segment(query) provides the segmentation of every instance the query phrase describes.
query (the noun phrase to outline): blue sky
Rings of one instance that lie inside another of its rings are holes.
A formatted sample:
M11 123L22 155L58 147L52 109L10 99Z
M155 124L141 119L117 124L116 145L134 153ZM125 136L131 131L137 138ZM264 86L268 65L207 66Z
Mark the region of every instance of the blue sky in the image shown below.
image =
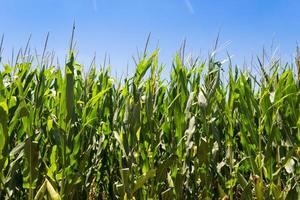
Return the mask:
M205 58L212 47L217 36L220 31L220 45L230 43L225 49L221 50L221 57L228 51L233 57L234 62L240 64L245 60L250 63L251 55L259 54L264 46L269 50L272 43L279 49L278 53L283 59L290 61L295 50L296 42L300 40L300 1L294 0L217 0L213 1L191 0L0 0L0 34L5 33L4 45L5 49L4 55L11 55L11 51L25 46L28 36L32 33L31 47L41 51L46 34L50 31L49 50L54 50L62 62L67 52L71 29L74 19L76 23L76 31L75 36L79 61L84 64L88 64L96 51L98 64L102 62L106 51L110 55L113 71L120 74L126 70L127 62L133 69L132 56L136 54L136 48L143 49L148 33L152 32L151 43L152 50L158 43L160 48L160 61L169 64L183 40L187 38L187 51Z

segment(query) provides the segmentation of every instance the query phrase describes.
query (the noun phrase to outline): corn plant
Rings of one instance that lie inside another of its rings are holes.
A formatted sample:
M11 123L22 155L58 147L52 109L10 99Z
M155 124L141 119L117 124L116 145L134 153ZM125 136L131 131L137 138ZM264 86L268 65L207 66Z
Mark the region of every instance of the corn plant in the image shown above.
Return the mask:
M133 76L118 80L110 76L110 66L98 67L93 63L88 71L76 61L75 54L71 45L68 60L63 68L46 61L48 57L45 52L39 62L28 51L22 52L15 63L3 64L0 74L0 199L7 199L300 199L300 65L299 57L296 57L296 74L292 64L282 66L277 62L272 62L270 66L266 66L259 60L261 74L252 74L230 65L228 70L222 71L225 67L224 63L217 61L213 54L205 61L195 60L187 63L183 53L176 53L168 80L161 79L164 67L158 63L159 49L150 54L146 51L140 56ZM223 78L221 73L228 73L228 80Z

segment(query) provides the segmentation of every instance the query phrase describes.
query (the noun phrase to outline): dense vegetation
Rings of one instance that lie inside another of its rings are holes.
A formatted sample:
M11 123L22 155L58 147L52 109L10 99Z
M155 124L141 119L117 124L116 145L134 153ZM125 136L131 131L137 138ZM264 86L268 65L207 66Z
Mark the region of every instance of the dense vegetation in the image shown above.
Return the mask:
M136 70L133 77L116 80L109 75L109 67L102 67L97 70L94 64L86 75L81 66L75 60L73 51L70 51L68 61L62 69L52 64L45 53L37 60L26 50L20 52L18 61L13 64L3 64L0 76L0 199L300 199L300 62L296 57L296 65L281 65L275 61L267 65L258 61L261 74L252 74L229 65L228 70L222 71L224 64L216 60L213 54L205 61L185 59L182 51L175 56L171 73L166 80L161 79L162 67L158 62L158 49L149 55L146 50L136 63Z

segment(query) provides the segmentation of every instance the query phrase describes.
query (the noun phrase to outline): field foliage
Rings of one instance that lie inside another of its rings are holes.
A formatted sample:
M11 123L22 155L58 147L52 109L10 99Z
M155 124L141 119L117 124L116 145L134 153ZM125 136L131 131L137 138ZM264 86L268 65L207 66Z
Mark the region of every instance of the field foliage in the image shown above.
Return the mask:
M18 61L4 64L0 72L0 199L260 199L300 199L300 61L297 57L294 64L282 65L275 60L267 65L258 59L258 73L250 73L233 66L217 61L213 52L206 61L186 59L183 50L176 54L171 68L171 72L166 80L161 79L163 67L158 62L158 49L151 53L143 52L136 61L136 69L133 76L116 79L110 75L109 66L97 68L93 63L89 71L75 61L74 51L70 50L67 62L62 68L49 61L49 57L44 52L41 57L32 56L27 49L19 52Z

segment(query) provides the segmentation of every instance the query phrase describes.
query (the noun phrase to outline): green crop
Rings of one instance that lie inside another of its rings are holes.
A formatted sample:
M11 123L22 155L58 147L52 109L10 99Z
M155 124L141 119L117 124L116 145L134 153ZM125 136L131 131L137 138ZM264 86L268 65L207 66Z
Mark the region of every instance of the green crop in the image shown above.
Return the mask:
M196 60L186 63L183 54L175 55L171 72L167 81L161 78L163 66L158 63L158 49L149 55L146 50L136 62L136 69L134 75L118 81L110 76L109 67L98 69L93 65L86 75L81 65L76 62L74 52L70 50L68 61L62 69L50 63L45 51L39 62L33 62L36 58L21 52L17 63L3 64L0 76L0 199L202 199L300 199L300 58L296 57L296 74L292 64L282 66L277 62L272 62L269 67L260 62L260 80L250 73L231 67L223 72L224 64L211 55L207 61Z

